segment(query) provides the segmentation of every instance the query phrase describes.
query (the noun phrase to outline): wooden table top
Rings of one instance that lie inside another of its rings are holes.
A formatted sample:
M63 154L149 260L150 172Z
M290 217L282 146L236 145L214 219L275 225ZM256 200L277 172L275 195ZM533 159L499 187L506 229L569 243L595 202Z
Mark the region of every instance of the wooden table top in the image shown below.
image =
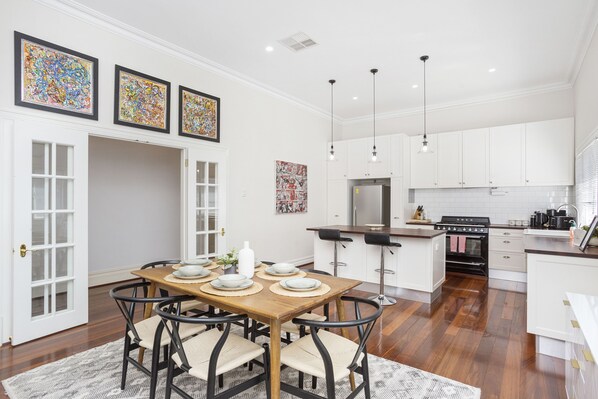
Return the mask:
M213 295L202 292L200 288L204 283L194 284L176 283L165 281L164 277L173 272L172 266L167 267L151 268L131 272L135 275L177 292L196 296L201 301L234 313L245 314L261 322L266 322L275 319L285 322L300 314L315 308L331 301L341 294L360 285L361 281L318 274L308 273L307 276L317 279L331 287L329 292L321 296L304 298L290 297L278 295L271 292L269 287L278 281L273 281L262 279L254 275L253 280L263 285L263 290L257 294L240 297L226 297ZM214 272L222 272L217 268Z

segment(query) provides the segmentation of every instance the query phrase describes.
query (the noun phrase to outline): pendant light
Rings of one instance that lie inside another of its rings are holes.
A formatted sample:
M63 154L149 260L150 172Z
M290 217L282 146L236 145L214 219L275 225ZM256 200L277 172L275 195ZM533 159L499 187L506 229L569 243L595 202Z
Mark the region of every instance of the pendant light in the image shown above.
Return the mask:
M419 58L423 63L423 107L423 140L421 150L421 152L428 152L427 128L426 123L426 73L425 64L429 57L430 56L424 55Z
M378 71L378 69L371 69L370 72L372 73L373 79L373 144L371 161L373 162L377 162L376 138L376 94L375 75Z
M335 157L334 146L334 130L333 109L333 86L336 81L332 78L329 82L331 86L331 108L330 106L331 112L330 111L331 117L331 143L329 155L329 159L330 161L334 161Z

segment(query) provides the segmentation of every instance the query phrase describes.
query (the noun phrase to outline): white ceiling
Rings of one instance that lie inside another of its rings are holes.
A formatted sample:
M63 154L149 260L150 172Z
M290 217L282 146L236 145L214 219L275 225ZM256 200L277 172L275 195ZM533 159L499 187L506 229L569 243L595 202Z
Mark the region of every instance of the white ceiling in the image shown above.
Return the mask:
M346 120L372 114L372 77L369 71L373 66L381 70L377 75L377 113L384 113L420 107L422 102L422 64L418 56L428 53L428 104L442 104L572 82L595 24L596 0L375 0L306 0L300 1L272 0L237 0L215 1L185 0L60 0L64 3L84 6L174 44L328 113L330 101L328 79L335 78L335 115ZM304 32L320 44L297 53L285 48L277 41L300 31ZM270 54L264 50L269 45L275 48ZM489 68L496 68L496 72L488 73Z

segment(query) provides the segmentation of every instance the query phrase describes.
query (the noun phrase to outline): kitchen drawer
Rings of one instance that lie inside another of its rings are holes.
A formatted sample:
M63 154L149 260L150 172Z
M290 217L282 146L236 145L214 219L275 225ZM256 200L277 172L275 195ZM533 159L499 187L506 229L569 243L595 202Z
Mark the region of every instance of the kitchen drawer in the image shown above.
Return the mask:
M505 237L523 237L523 229L508 229L490 228L489 230L489 234L492 238L492 236Z
M510 271L523 272L527 272L526 263L526 257L525 253L520 253L497 251L489 251L489 268L494 269L498 269Z
M498 236L491 236L489 240L489 251L500 251L513 252L524 253L524 248L523 239L518 237Z

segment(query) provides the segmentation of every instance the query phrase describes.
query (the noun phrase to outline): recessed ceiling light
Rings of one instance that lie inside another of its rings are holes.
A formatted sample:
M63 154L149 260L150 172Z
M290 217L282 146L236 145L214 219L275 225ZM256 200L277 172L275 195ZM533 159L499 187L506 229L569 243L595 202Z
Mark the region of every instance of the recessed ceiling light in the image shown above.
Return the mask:
M411 86L413 87L411 88L415 89L419 87L417 84L415 84Z
M496 71L496 68L491 68L487 71L491 73L492 73Z
M271 46L268 46L264 49L268 52L271 52L275 49Z
M358 98L359 97L355 96L354 95L353 100L357 100Z

